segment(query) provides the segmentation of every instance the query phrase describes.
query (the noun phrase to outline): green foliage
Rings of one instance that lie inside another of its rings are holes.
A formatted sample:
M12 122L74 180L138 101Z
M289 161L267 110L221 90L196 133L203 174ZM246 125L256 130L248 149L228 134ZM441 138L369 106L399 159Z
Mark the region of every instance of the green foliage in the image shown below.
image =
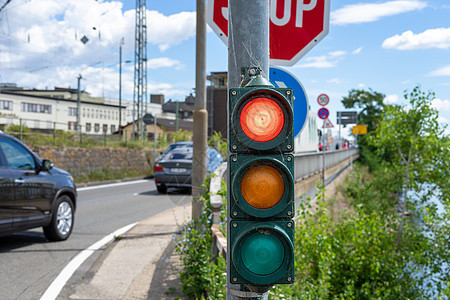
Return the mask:
M221 154L223 158L226 158L227 156L227 141L224 139L223 138L221 133L219 132L214 132L213 136L208 140L208 146L217 150Z
M360 109L358 116L358 124L368 125L368 131L367 135L362 135L358 136L358 144L360 148L360 153L361 161L368 165L371 170L376 170L380 166L380 161L373 153L374 149L367 142L368 138L373 134L379 123L385 106L383 102L385 95L370 89L367 91L354 89L349 91L349 95L341 100L345 108L356 108Z
M301 204L296 230L295 244L295 256L296 282L292 285L279 285L270 290L270 298L275 299L430 299L432 294L422 288L426 275L418 272L427 261L421 256L423 250L431 245L412 224L406 224L404 231L404 239L399 242L397 238L398 223L394 212L377 209L369 209L362 204L370 202L369 198L361 200L353 199L353 203L359 203L354 206L353 212L343 212L340 219L333 218L329 215L328 203L321 198L322 193L319 191L317 203L309 199ZM344 191L353 191L360 180L364 177L365 190L373 194L377 186L369 184L372 178L360 173L361 169L356 169L356 175L346 183ZM374 197L373 202L381 201L379 197ZM363 194L360 192L353 197L358 198Z
M24 133L28 133L32 130L26 126L23 126L11 124L12 125L9 125L5 131L7 133L12 135L16 135L21 132Z
M184 225L181 236L176 247L176 251L180 254L184 269L180 274L180 278L182 282L182 292L190 299L208 299L208 296L214 299L225 299L225 291L226 277L225 273L226 267L225 259L221 256L216 258L216 263L214 263L211 254L212 238L211 234L212 218L212 209L209 200L209 190L207 187L200 200L204 202L205 209L200 219L195 219ZM207 178L204 185L209 187L210 178ZM221 223L224 224L224 217L223 214Z
M358 114L358 124L364 124L368 126L368 132L374 131L378 124L382 114L384 107L383 101L385 97L385 95L377 92L370 89L368 91L362 90L356 90L354 89L350 91L348 96L342 99L342 103L345 108L358 108L362 110Z
M186 131L186 130L179 129L177 132L176 131L172 137L173 142L186 141L191 139L191 135L192 135L190 131Z
M445 209L449 204L449 197L446 193L450 190L449 169L450 165L448 137L444 136L445 127L438 124L438 112L430 105L435 96L433 92L422 92L419 87L415 87L411 92L405 92L404 97L410 103L406 106L391 105L387 107L376 133L369 140L372 146L376 148L376 153L383 159L385 167L401 178L397 181L398 189L402 191L403 200L400 207L402 212L408 210L426 215L430 214L433 220L439 217L433 207L437 204L431 200L436 199ZM399 235L403 232L401 225ZM404 217L399 222L404 223Z

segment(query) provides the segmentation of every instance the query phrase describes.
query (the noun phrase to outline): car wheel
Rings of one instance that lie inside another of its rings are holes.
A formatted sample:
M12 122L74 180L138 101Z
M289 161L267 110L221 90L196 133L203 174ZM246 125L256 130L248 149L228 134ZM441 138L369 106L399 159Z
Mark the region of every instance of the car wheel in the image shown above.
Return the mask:
M71 234L73 228L74 222L74 207L71 199L69 196L63 195L57 199L56 204L56 210L52 214L52 218L50 224L47 226L43 227L44 233L48 240L55 241L59 241L66 240Z
M157 190L159 193L163 193L163 194L167 193L167 187L165 186L157 186Z

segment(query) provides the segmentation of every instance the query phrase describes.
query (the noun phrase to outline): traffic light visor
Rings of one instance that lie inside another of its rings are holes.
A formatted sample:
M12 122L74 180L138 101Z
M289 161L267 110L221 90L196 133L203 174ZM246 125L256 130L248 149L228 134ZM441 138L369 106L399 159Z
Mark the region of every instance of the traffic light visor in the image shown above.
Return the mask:
M285 192L285 184L282 176L278 170L271 166L262 164L264 165L256 165L248 169L242 177L241 186L241 193L245 201L251 206L260 209L267 209L272 207L279 203Z
M260 142L266 142L275 138L279 135L283 128L285 120L283 111L279 104L270 98L261 96L253 99L246 104L243 108L240 115L240 125L246 136L255 141Z

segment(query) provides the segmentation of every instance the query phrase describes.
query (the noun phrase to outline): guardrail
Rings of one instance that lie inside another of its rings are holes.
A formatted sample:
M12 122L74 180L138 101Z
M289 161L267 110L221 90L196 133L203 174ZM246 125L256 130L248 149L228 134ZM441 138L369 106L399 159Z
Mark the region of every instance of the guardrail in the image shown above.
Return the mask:
M359 149L354 148L344 150L308 153L301 153L295 154L295 179L296 185L300 185L305 181L311 178L309 187L314 187L316 177L323 171L323 162L325 162L325 168L326 178L332 178L342 170L352 163L358 156ZM210 186L210 200L213 211L213 224L211 228L212 234L212 254L214 258L220 254L226 259L227 244L227 240L219 229L220 215L223 203L222 196L217 194L221 187L222 178L226 178L227 164L225 161L215 172L215 176L211 179ZM296 193L294 197L298 198L300 189L295 188Z

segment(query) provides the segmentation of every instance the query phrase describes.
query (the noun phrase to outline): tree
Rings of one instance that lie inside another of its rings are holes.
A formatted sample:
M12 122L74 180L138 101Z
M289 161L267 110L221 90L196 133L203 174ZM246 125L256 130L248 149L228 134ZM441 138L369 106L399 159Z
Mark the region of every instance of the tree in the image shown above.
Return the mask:
M378 124L384 109L383 99L386 98L384 94L374 91L370 88L368 91L362 90L358 90L354 89L350 91L348 96L343 98L342 102L345 108L358 108L362 109L358 114L358 124L363 124L368 126L368 132L374 131Z
M409 100L409 105L405 106L393 105L387 106L375 135L370 138L371 145L377 148L377 152L390 166L401 174L403 178L401 182L402 186L403 196L407 201L409 191L422 192L425 183L433 189L432 185L440 182L440 170L435 168L435 163L439 163L443 167L448 164L448 154L446 158L443 152L448 152L448 139L444 135L444 128L438 122L438 112L431 107L431 102L435 96L433 92L426 93L421 91L419 87L415 87L409 94L405 92L404 98Z
M398 180L399 188L402 192L402 199L397 206L400 210L399 229L396 241L400 243L403 238L404 226L406 226L406 212L410 211L416 215L415 223L408 224L408 226L417 226L417 221L421 225L416 229L424 233L423 237L427 240L427 247L421 249L419 254L426 260L424 274L437 274L441 279L437 284L449 281L450 277L446 271L442 269L442 265L449 262L448 248L450 244L449 234L450 230L450 203L448 194L450 189L449 171L450 167L450 145L448 136L445 136L445 126L440 125L438 121L438 112L432 108L431 104L436 95L432 92L422 92L419 87L415 87L410 93L405 91L404 98L410 102L405 106L392 105L387 106L375 134L369 138L371 144L383 160L385 168L391 175L392 181Z
M380 121L385 106L383 102L385 95L370 89L367 91L354 89L349 91L349 95L343 98L342 102L345 108L357 108L361 109L358 114L358 124L368 125L368 135L358 136L358 144L360 147L360 152L361 160L373 171L377 169L381 163L373 152L375 149L367 144L367 136L370 136L376 129Z

